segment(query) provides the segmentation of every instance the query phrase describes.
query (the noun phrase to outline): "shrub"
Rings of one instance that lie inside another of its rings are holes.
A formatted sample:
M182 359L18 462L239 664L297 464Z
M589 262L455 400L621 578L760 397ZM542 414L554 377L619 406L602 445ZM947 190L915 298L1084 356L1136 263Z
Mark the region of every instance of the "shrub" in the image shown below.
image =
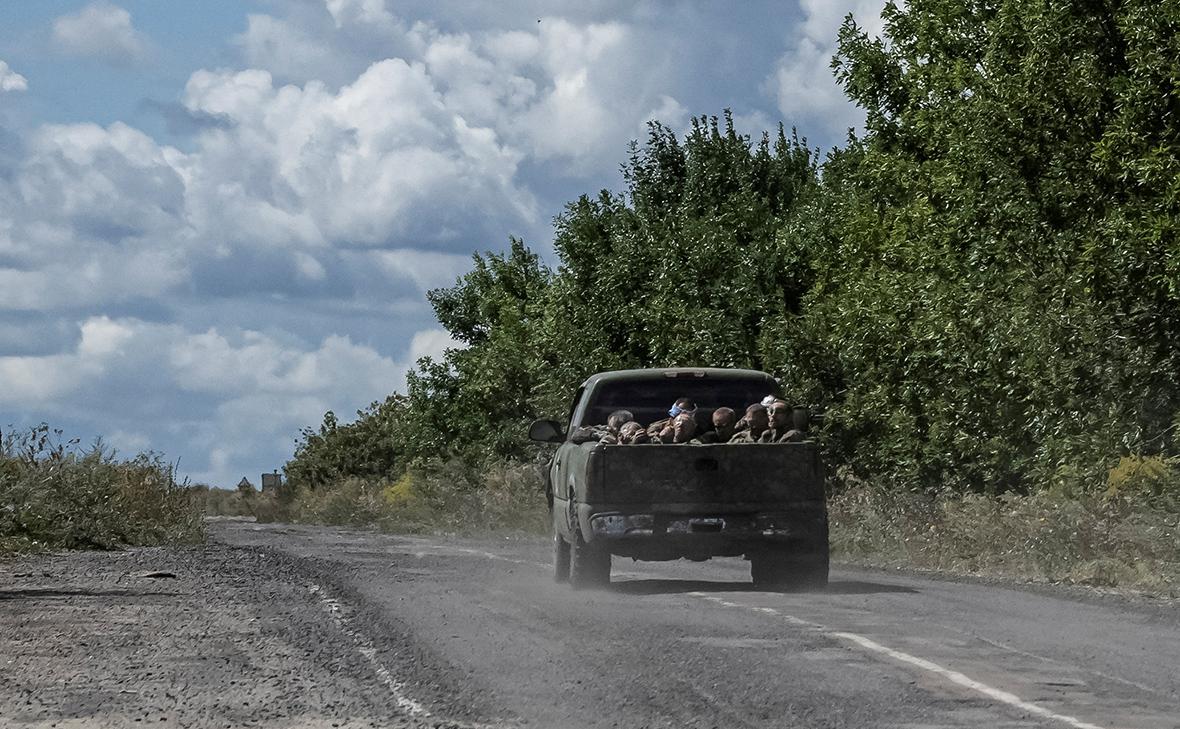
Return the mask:
M99 442L86 449L79 449L76 441L61 442L61 433L43 424L20 434L9 434L0 441L0 549L91 548L110 549L125 545L147 545L200 541L204 536L200 502L186 485L176 482L174 468L157 454L145 453L123 461Z
M1168 594L1180 594L1180 517L1125 498L1112 499L1103 494L1068 495L1062 492L1042 491L1027 495L1011 493L994 496L945 492L924 494L860 484L834 496L830 502L831 540L836 558L862 564L901 566L1092 585L1130 587Z
M397 480L351 477L315 490L300 490L287 508L273 499L261 498L256 503L272 503L273 511L265 516L259 513L259 520L285 519L315 523L358 526L371 525L390 531L412 532L483 533L501 531L535 534L544 532L548 524L547 510L538 469L531 464L491 462L482 466L471 466L457 459L425 461L409 469Z

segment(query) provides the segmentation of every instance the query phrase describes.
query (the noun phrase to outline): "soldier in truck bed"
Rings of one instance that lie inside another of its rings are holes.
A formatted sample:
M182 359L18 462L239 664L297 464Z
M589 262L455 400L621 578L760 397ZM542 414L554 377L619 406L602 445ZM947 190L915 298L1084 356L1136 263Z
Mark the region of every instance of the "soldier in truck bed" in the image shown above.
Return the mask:
M673 418L671 424L658 434L650 439L652 443L671 444L700 444L701 442L694 437L697 430L697 425L694 415L689 412L681 412Z
M769 427L761 436L758 441L762 443L799 442L804 440L804 433L792 427L791 418L793 409L786 401L776 400L768 410L769 420Z
M726 443L736 434L736 414L732 408L724 407L718 407L712 414L713 430L702 434L699 439L703 444Z
M641 424L635 421L631 421L624 424L620 429L616 442L620 444L645 444L651 441L646 431Z
M734 443L757 443L769 426L769 419L767 408L759 403L749 405L742 420L745 424L745 428L738 431L729 442Z
M570 437L571 442L582 443L596 440L605 443L617 443L620 430L625 424L634 421L633 413L626 410L618 410L611 413L608 417L606 425L582 426L575 429Z
M650 424L647 429L648 435L653 438L658 436L672 425L673 420L682 413L686 413L690 415L695 414L696 408L695 402L689 398L685 397L681 397L675 401L668 413L669 417L664 419L658 420Z

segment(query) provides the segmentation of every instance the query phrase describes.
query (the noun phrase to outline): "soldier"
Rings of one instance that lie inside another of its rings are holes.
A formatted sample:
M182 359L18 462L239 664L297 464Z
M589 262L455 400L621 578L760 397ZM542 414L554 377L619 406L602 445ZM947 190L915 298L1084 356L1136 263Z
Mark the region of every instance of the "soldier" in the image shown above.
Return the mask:
M631 421L624 424L620 429L617 441L620 444L643 444L649 442L649 437L641 424L635 421Z
M749 406L743 419L746 425L745 429L739 431L730 439L730 443L757 443L769 426L769 420L767 408L757 403Z
M800 442L804 440L804 434L800 431L791 427L791 419L793 408L785 401L780 399L775 401L768 410L769 420L769 427L761 436L758 442L765 443L794 442Z
M647 429L648 435L654 438L658 436L672 425L673 419L682 413L686 413L690 415L695 414L696 409L696 405L694 401L687 397L683 397L676 400L669 411L669 417L664 419L653 422Z
M626 410L616 410L609 415L606 425L583 426L576 428L570 436L570 440L575 443L582 443L596 440L606 443L615 443L619 432L622 426L627 423L633 421L633 414Z
M653 443L672 444L700 444L700 441L694 438L697 428L697 424L693 415L687 412L682 412L672 419L672 424L655 437L651 438Z
M699 440L704 444L717 443L726 443L733 437L736 431L736 413L732 408L724 407L718 407L712 414L713 430L702 435Z
M618 410L611 413L608 417L606 431L600 436L600 443L607 444L616 444L622 442L621 437L622 428L626 425L633 423L638 427L643 427L636 423L635 424L633 415L630 411L624 410Z

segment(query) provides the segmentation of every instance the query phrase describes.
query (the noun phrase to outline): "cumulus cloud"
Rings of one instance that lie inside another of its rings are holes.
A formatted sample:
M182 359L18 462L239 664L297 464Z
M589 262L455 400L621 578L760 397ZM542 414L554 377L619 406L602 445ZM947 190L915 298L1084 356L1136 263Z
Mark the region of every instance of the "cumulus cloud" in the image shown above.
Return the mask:
M786 118L796 119L821 129L845 129L859 127L864 121L864 113L850 102L836 82L831 67L831 60L835 53L838 31L845 17L851 13L861 27L874 34L879 33L883 27L880 15L884 5L883 0L799 0L805 20L794 28L788 50L780 59L769 83L777 98L779 109Z
M133 27L131 15L127 10L103 0L98 0L73 13L58 17L53 23L52 38L54 45L59 51L72 55L100 60L115 65L133 65L146 59L150 46L148 39Z
M485 27L472 32L447 32L431 22L409 20L393 15L382 0L326 0L318 14L308 5L297 5L284 16L251 15L247 30L236 39L249 66L266 71L279 83L294 83L306 87L319 84L330 90L354 84L376 64L397 61L420 70L441 108L500 148L523 159L558 162L575 175L614 169L615 159L647 120L660 113L684 118L684 108L665 89L677 66L672 62L681 40L605 17L619 14L618 3L602 3L600 8L551 5L543 17L529 8L510 15L528 18L512 27ZM560 11L605 19L573 21L559 15ZM483 22L482 13L453 12Z
M160 295L183 282L187 275L183 253L175 246L185 229L184 155L117 121L107 128L91 124L41 126L25 140L24 155L13 172L11 184L0 189L0 258L9 263L0 267L0 309L42 311Z
M659 90L667 86L671 70L666 46L658 53L652 39L623 22L577 24L559 17L547 17L529 30L488 31L480 34L445 34L417 25L414 30L428 71L439 87L445 104L454 111L489 127L531 159L563 162L570 174L581 175L613 167L618 155L649 119L665 113L674 124L686 115L678 100Z
M331 45L324 42L321 36L312 33L296 24L266 14L250 14L247 20L247 29L235 39L249 67L266 70L282 78L297 81L320 80L335 80L340 76L336 69L340 64Z
M198 72L189 80L184 103L193 111L220 116L232 122L232 128L210 130L201 134L199 164L193 182L190 210L198 227L215 233L214 239L250 239L262 244L364 246L471 246L463 234L503 232L522 220L529 225L537 216L532 196L514 179L521 154L501 143L493 130L474 125L446 108L422 65L391 59L373 64L352 83L334 93L321 83L276 87L267 71Z
M94 433L111 433L122 449L150 446L182 458L196 478L222 484L282 464L300 427L315 424L329 408L344 416L404 385L404 371L422 356L438 357L456 343L433 325L422 292L449 284L470 267L470 252L500 246L514 233L544 247L548 218L569 195L614 178L627 141L645 136L644 124L654 117L678 129L686 124L691 91L677 81L717 62L717 48L694 55L696 38L669 28L707 28L693 9L664 14L660 4L611 0L518 3L510 7L443 1L303 0L269 4L274 13L250 15L236 44L241 64L196 71L175 98L152 105L184 141L172 147L126 124L47 124L21 135L17 145L0 128L0 383L0 411L72 419ZM125 9L98 1L54 22L53 42L62 51L121 65L144 60L150 46ZM31 330L13 325L33 314L48 333L36 347L15 347ZM809 24L797 39L830 38ZM811 2L811 23L823 25L823 7ZM752 111L739 125L773 122ZM4 65L0 78L21 78Z
M25 77L11 69L5 61L0 60L0 93L7 92L15 92L26 91L28 87L27 81Z
M412 336L402 358L387 356L346 336L332 335L312 344L290 334L239 329L194 332L174 324L158 324L137 319L94 316L77 323L78 338L71 348L60 353L36 356L0 356L0 408L11 412L35 404L43 414L54 414L53 402L60 412L81 411L93 413L116 447L134 451L173 439L178 447L169 449L169 457L182 457L198 479L229 486L243 468L253 472L276 467L290 454L291 440L300 427L317 423L326 410L333 409L345 416L403 386L405 373L420 356L438 356L453 343L442 330L426 329ZM172 432L143 437L143 423L163 421Z

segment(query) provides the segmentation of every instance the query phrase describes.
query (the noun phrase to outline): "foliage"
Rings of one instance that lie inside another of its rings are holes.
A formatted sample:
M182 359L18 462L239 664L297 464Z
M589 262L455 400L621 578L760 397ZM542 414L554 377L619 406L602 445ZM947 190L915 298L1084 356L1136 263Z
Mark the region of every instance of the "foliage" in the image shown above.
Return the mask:
M294 456L284 467L285 480L292 488L315 490L351 477L367 478L380 477L402 466L401 450L397 445L395 434L404 415L404 397L394 394L382 402L374 402L366 409L358 412L356 421L342 425L332 411L327 412L319 429L304 428L297 443Z
M523 437L529 419L562 416L579 381L598 370L676 365L749 366L775 372L792 398L827 410L822 438L837 490L858 493L876 483L882 496L864 504L866 525L894 507L906 516L877 521L879 530L894 529L910 518L934 527L950 556L1027 550L1046 573L1099 559L1103 549L1128 549L1161 561L1148 532L1174 536L1174 525L1134 526L1143 514L1175 512L1180 414L1180 259L1176 236L1180 212L1180 4L1131 0L1108 3L912 0L886 4L882 36L869 36L849 17L841 30L833 70L851 100L866 111L865 132L823 159L792 133L752 140L735 132L731 118L696 118L683 138L656 122L623 164L624 191L583 195L555 220L555 269L514 239L506 252L475 256L473 271L429 296L440 322L462 346L419 364L390 418L371 410L350 427L330 423L306 437L287 471L310 485L358 475L386 483L407 510L430 499L429 489L397 481L417 465L465 470L477 491L492 464L539 458ZM370 444L383 438L394 455L374 459ZM954 533L964 520L997 527ZM362 474L349 455L353 448L372 469ZM1024 526L1004 532L1006 514Z
M0 551L59 548L88 548L111 549L126 545L151 545L200 541L204 536L200 505L184 484L176 483L173 467L156 454L142 454L123 461L99 442L86 449L77 448L77 441L62 441L60 432L43 424L25 432L7 433L0 442Z
M884 38L871 38L848 19L834 66L850 97L868 111L867 134L831 158L824 169L823 217L832 227L816 244L815 278L792 342L781 345L787 379L818 383L828 406L832 451L859 476L917 488L944 487L993 493L1070 480L1078 488L1097 488L1118 455L1171 449L1170 424L1180 405L1176 281L1169 262L1175 260L1177 124L1174 80L1178 11L1143 2L1116 3L1109 10L1083 4L921 0L886 8Z
M477 470L457 459L445 460L430 459L412 467L396 480L353 477L341 480L328 489L299 491L290 503L281 503L271 494L257 496L254 507L260 521L287 520L349 526L375 526L388 531L476 534L507 531L525 534L542 534L549 524L539 471L535 466L512 462L491 463Z
M1127 499L1108 499L1098 495L1069 496L1048 490L1027 495L1008 493L994 497L975 493L959 494L947 491L932 495L858 485L839 493L829 501L833 556L844 562L913 567L954 572L1135 589L1180 597L1180 515Z

